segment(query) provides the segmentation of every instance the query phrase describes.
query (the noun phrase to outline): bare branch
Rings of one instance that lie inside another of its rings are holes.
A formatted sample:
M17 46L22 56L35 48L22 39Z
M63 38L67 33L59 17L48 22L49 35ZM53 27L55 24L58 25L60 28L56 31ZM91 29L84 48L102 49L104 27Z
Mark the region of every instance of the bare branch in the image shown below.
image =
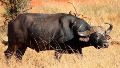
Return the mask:
M76 9L74 5L72 4L74 3L68 2L69 3L72 5L76 13L74 13L76 17L77 13L78 14Z

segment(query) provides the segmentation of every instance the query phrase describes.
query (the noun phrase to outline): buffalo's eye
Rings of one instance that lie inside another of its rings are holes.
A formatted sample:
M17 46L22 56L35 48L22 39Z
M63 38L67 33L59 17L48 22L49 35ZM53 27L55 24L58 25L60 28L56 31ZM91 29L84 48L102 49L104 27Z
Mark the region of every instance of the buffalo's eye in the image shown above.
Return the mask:
M99 37L99 34L96 34L95 37Z
M98 37L98 35L95 36Z

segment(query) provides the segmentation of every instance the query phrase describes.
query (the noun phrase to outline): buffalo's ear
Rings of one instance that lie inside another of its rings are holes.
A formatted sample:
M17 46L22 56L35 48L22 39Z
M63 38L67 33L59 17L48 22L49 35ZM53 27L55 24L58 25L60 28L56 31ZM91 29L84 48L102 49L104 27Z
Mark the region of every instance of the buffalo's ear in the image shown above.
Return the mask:
M61 29L60 34L61 37L57 40L60 42L65 42L70 40L74 38L73 32L69 29L65 28L67 29Z
M61 37L60 37L59 41L63 41L64 42L72 39L73 37L74 39L73 30L71 28L72 26L70 25L74 25L69 21L71 20L64 18L60 20L61 25L60 34Z

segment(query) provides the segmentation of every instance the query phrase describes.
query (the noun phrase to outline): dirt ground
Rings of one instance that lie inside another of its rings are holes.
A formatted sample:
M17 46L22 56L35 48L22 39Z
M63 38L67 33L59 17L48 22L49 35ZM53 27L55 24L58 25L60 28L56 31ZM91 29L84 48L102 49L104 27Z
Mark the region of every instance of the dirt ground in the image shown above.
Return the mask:
M6 63L6 61L4 56L4 52L6 49L8 47L0 43L0 68L120 68L120 0L75 0L77 1L73 0L45 0L38 2L37 0L33 0L31 3L33 7L32 8L29 12L36 13L58 13L60 12L65 13L69 13L69 11L75 12L75 11L72 5L67 3L68 1L73 3L74 4L76 8L78 13L81 14L79 17L85 19L89 24L94 25L100 25L105 27L105 28L109 27L103 23L107 23L106 22L113 24L113 29L110 35L112 39L110 41L110 45L108 48L102 49L96 49L93 47L92 46L83 48L83 57L79 56L81 55L71 54L63 54L62 58L61 58L60 62L54 59L54 51L42 51L38 53L33 50L29 48L27 48L27 51L26 51L24 56L23 57L22 63L20 63L16 62L15 58L13 56L9 67ZM7 37L5 33L1 31L1 27L0 30L0 37L4 38L2 39L7 39ZM3 22L2 21L3 19L4 18L0 17L0 23L2 26ZM4 12L4 8L3 10L1 6L0 13L2 13Z

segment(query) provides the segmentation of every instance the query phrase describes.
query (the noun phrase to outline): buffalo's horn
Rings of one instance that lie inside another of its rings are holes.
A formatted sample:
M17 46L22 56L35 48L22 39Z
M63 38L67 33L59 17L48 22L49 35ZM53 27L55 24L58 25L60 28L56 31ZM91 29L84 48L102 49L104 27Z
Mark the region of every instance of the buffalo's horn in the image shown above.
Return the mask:
M91 27L90 30L88 30L81 32L78 31L78 35L81 36L88 36L93 33L95 32L94 29L94 27ZM82 25L81 26L77 29L81 29Z
M107 24L111 25L110 26L105 32L107 34L109 34L113 28L113 25L108 23L104 23Z
M78 35L81 36L89 36L91 34L90 30L87 30L83 32L78 32Z
M88 36L90 34L90 30L85 30L87 31L80 32L78 31L78 35L81 36ZM79 26L79 28L77 29L81 29L83 25Z

